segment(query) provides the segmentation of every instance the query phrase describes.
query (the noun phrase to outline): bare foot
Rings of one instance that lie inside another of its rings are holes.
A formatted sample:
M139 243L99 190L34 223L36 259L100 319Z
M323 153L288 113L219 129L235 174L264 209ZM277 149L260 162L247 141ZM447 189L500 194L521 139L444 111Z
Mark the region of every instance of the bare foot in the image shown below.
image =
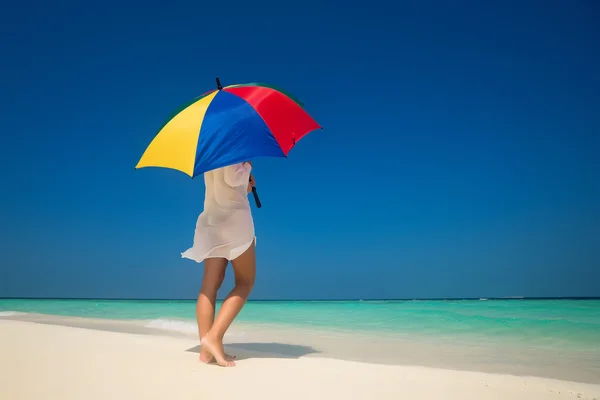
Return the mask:
M208 364L214 361L214 358L204 347L201 351L199 358L199 361L202 363ZM231 361L235 360L236 357L225 353L225 358L227 361Z
M222 342L215 340L207 335L201 341L202 348L205 348L210 355L212 355L216 361L218 365L225 367L232 367L236 365L233 360L228 360L226 355L224 351Z
M208 364L214 361L214 358L212 354L207 350L205 346L201 346L199 360L202 363ZM231 361L235 360L236 357L225 353L225 358L227 361ZM201 343L202 345L202 341L201 339Z
M208 352L204 346L201 349L201 351L199 357L199 361L202 363L208 364L214 360L214 357Z

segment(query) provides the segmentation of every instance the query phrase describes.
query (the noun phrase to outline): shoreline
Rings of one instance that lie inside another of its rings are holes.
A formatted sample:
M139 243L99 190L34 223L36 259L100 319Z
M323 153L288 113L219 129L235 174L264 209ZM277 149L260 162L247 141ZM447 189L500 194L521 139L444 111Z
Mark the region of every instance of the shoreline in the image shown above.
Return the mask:
M328 399L332 398L379 399L396 399L400 398L481 400L504 399L600 399L600 385L525 376L517 376L416 366L384 365L289 353L284 351L297 348L292 344L280 343L279 351L267 352L257 348L233 348L238 358L235 369L200 364L197 359L199 350L194 339L78 328L2 318L0 322L0 351L3 355L0 365L0 398L15 399L96 399L167 398L190 399L204 398L227 399L251 398L270 399Z
M385 338L359 334L355 335L338 334L327 331L288 328L269 325L235 323L225 337L225 347L231 352L242 351L252 351L260 353L299 356L307 358L360 362L376 365L440 368L449 370L509 375L518 377L529 376L590 384L600 384L600 354L567 351L554 352L546 350L483 345L479 344L467 345L460 343L435 343L416 337L399 339L391 341ZM162 320L124 320L61 316L47 314L17 313L12 315L0 316L0 321L16 321L69 328L187 340L199 347L194 321ZM156 325L157 321L184 325L186 331L163 329Z
M370 302L385 301L383 302L422 301L453 301L502 300L600 300L600 297L588 296L560 297L533 297L517 296L495 297L488 297L482 296L480 297L418 298L372 298L324 299L248 299L247 302L345 302L355 302L359 301ZM141 298L97 297L84 297L80 298L76 297L0 297L0 300L66 300L70 301L74 300L109 301L163 301L167 302L176 301L191 301L195 302L197 298ZM217 298L218 302L223 301L223 298Z

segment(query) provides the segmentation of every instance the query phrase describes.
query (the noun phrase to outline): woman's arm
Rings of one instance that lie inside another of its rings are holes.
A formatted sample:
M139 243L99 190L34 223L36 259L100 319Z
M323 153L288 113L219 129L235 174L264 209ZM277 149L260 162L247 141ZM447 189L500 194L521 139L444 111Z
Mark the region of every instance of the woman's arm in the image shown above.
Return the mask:
M252 168L252 164L248 161L246 162L229 166L226 167L224 173L224 179L227 184L232 187L239 186L243 184L247 184L248 176Z

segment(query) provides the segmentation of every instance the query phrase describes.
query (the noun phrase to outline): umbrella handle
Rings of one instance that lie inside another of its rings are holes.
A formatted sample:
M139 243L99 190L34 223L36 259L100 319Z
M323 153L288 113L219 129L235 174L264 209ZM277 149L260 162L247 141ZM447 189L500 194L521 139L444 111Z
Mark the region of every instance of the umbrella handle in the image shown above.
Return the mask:
M262 205L259 199L257 192L256 187L254 187L253 186L252 191L255 201L257 208L261 208L262 206Z

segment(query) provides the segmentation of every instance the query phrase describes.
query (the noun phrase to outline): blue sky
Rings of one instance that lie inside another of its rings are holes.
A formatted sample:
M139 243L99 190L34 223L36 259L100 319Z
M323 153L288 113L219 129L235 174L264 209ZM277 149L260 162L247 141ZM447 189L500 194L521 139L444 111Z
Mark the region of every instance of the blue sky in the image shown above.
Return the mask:
M451 2L439 1L387 3L249 2L234 0L224 5L218 2L105 2L95 5L77 2L12 3L0 16L2 145L0 177L1 195L0 296L193 298L199 289L202 266L179 257L192 243L194 224L203 204L203 183L176 171L133 168L163 121L177 106L214 87L215 75L225 84L262 81L279 86L299 97L324 130L312 133L296 146L288 159L258 159L254 168L263 209L253 209L258 239L258 276L253 298L387 298L511 296L600 296L600 51L600 6L594 1ZM232 285L229 270L226 289Z

